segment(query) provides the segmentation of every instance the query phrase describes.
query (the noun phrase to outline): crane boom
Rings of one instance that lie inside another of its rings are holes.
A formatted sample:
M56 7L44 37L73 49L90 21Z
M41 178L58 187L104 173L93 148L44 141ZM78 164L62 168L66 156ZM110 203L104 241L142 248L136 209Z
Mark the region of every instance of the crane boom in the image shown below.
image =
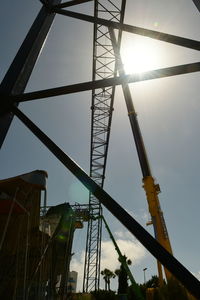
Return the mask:
M134 138L140 164L141 169L143 176L143 187L145 191L150 213L152 220L151 224L153 224L156 239L157 239L162 246L172 254L172 250L163 214L161 210L158 195L160 191L159 185L155 183L154 179L152 175L147 155L142 136L136 114L131 95L130 89L128 84L122 84L122 87L127 108L132 131ZM109 31L115 55L118 59L118 71L120 76L125 75L123 64L121 59L119 47L118 47L114 31L111 27ZM162 285L163 281L162 269L161 265L159 261L157 261L158 269L158 273L160 285ZM167 279L171 278L171 273L165 268L165 274Z
M110 229L105 219L102 214L102 216L101 217L107 230L112 241L118 254L120 262L121 262L127 274L129 279L131 282L132 287L137 298L137 300L144 300L144 299L136 282L126 262L126 260L124 256L122 254L119 247L118 246Z

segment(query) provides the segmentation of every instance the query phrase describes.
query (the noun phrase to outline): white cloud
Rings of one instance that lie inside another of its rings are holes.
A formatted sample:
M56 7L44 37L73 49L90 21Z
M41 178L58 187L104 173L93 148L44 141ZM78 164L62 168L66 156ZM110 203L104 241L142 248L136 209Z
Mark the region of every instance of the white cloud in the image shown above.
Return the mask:
M152 218L150 218L150 214L148 212L144 211L143 212L141 216L142 220L146 223L145 224Z
M147 209L139 209L139 211L137 213L131 210L126 210L136 221L143 222L141 223L146 225L147 222L151 219L150 214Z
M115 232L115 236L117 236L117 238L115 238L117 244L120 250L123 255L125 254L128 258L132 260L132 264L134 265L138 263L147 253L144 247L127 231L119 231ZM101 265L101 269L108 268L112 270L114 270L119 266L118 255L114 247L113 243L109 240L110 241L102 241L102 252Z
M132 240L119 239L116 241L123 255L124 253L128 258L132 260L132 263L133 265L139 262L146 255L146 251L145 249L136 239Z
M114 234L117 236L116 241L123 255L125 254L132 261L132 265L138 264L147 254L145 248L127 231L119 231ZM115 271L119 266L118 256L113 244L111 240L107 241L103 240L102 242L101 259L101 271L105 268ZM85 251L82 251L80 256L72 258L70 269L78 272L78 282L77 291L82 290L83 274L85 254Z
M124 240L128 240L131 241L136 242L135 238L133 237L132 233L131 233L128 231L115 231L114 236L115 234L116 239L115 237L116 242L118 240L122 240L120 239Z
M107 268L113 271L117 268L118 264L117 254L111 241L102 241L101 259L101 270Z

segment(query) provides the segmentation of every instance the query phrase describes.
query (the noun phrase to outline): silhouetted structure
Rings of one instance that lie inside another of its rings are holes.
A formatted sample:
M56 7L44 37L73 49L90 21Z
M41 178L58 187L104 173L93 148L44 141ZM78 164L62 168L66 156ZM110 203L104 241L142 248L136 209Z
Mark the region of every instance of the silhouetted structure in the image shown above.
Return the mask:
M93 214L93 203L96 217L101 211L101 204L103 204L120 220L158 260L158 266L160 271L160 263L165 266L166 275L168 270L172 273L196 296L200 298L200 284L197 279L182 266L171 254L171 248L164 220L157 195L159 191L159 186L154 184L147 158L138 122L128 87L128 83L183 74L200 71L200 62L156 70L142 74L125 75L120 70L120 64L113 68L114 73L119 70L119 76L113 77L109 74L105 77L96 78L98 68L93 72L93 81L28 93L24 93L25 88L56 13L92 23L97 30L102 26L102 34L111 41L110 47L115 51L114 56L112 51L105 50L115 59L111 64L115 66L115 60L120 62L119 51L121 31L137 34L196 50L200 50L200 42L194 40L141 28L123 23L123 14L126 1L122 1L118 8L115 2L108 1L109 5L114 3L117 13L112 14L112 18L105 19L105 15L112 10L103 7L104 0L94 0L95 11L93 16L66 10L64 8L86 2L91 0L74 0L61 4L60 0L41 1L43 5L34 23L28 33L0 86L1 103L0 110L0 144L1 146L15 114L63 164L86 186L93 196L90 199L90 213ZM114 92L111 97L111 92L116 85L122 85L134 138L143 176L143 180L156 237L163 247L156 241L119 205L102 189L104 179L110 129L111 124L112 104ZM90 90L98 96L92 100L92 117L91 168L91 179L88 175L25 115L18 108L18 104L22 102L77 92ZM99 284L101 233L101 221L93 222L91 221L88 228L88 237L87 241L85 273L86 290L93 288L97 289ZM95 49L99 38L98 33L95 29L93 43ZM96 65L99 58L103 56L102 52L98 58L94 52L94 61ZM101 122L102 114L104 119L109 120L106 126ZM99 9L98 4L103 8L103 15L98 15ZM113 29L117 29L119 33L117 41ZM106 140L102 141L101 134L106 134ZM104 106L96 106L96 99ZM98 147L104 148L105 152L98 151ZM106 93L109 98L109 105L105 98ZM109 116L103 113L106 107ZM100 126L95 134L95 126ZM157 205L152 205L154 200Z

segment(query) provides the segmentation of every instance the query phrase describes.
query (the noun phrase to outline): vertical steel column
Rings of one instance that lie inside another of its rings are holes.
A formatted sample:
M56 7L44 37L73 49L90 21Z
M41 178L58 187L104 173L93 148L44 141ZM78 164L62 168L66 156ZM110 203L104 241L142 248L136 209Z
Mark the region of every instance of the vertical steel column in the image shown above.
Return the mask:
M25 89L37 59L44 43L53 21L55 13L50 12L47 5L43 5L40 11L21 46L5 76L0 86L1 103L0 116L0 149L2 145L7 133L13 118L12 112L9 112L5 109L7 102L6 96L18 94L23 93ZM55 4L59 4L62 0L50 0L45 2L50 6Z
M92 91L92 104L91 108L92 112L91 121L91 148L90 171L90 176L99 186L103 187L104 182L108 148L110 134L110 130L112 118L113 106L115 87L111 86L112 87L97 89ZM98 218L102 213L101 205L94 195L90 194L89 200L90 214L92 217L88 223L85 260L83 287L83 291L99 290L100 272L101 240L102 230L102 219ZM108 28L102 25L94 24L93 57L93 80L104 79L113 77L117 75L115 55L109 33ZM122 0L112 1L95 0L94 15L96 17L100 17L117 22L122 23L124 18L125 6L126 1ZM121 38L121 31L118 32L118 45L120 48Z

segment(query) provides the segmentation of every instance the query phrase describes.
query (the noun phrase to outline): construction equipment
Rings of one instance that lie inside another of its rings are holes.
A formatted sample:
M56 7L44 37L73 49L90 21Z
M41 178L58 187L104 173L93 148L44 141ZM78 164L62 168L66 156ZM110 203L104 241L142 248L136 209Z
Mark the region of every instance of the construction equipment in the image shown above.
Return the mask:
M199 50L199 42L184 38L133 26L103 19L70 11L66 11L56 8L59 1L47 1L41 1L44 5L37 19L19 51L11 67L7 73L1 85L2 100L1 111L1 124L3 124L0 139L2 144L14 113L23 122L59 160L67 168L88 188L91 193L112 212L114 216L118 218L143 244L155 257L159 260L190 290L199 298L199 282L171 255L161 247L160 243L171 252L171 248L159 202L158 195L158 187L155 183L150 170L135 111L132 102L125 96L129 116L143 175L143 180L153 224L158 243L149 234L121 207L93 180L81 169L43 132L17 108L16 103L27 100L39 99L64 94L99 88L100 89L114 85L123 83L124 94L129 95L127 82L131 78L122 76L115 78L111 78L78 84L71 86L57 88L25 94L23 92L35 61L41 48L54 17L55 12L64 15L94 23L96 23L134 33L148 36L153 38L193 49ZM155 71L142 79L144 80L199 71L199 63L184 65ZM65 7L87 1L76 0L63 3ZM134 81L138 77L134 75L131 80ZM159 263L160 271L162 269Z
M141 169L143 176L143 187L145 191L151 217L151 221L147 224L153 224L155 236L158 241L168 252L172 254L172 251L169 238L166 227L163 214L161 210L158 195L160 188L158 184L156 184L152 175L142 136L137 118L137 114L134 107L130 90L129 85L124 83L122 86L124 96L128 112L131 127L134 139L139 160ZM120 54L120 50L118 46L114 31L111 27L109 30L115 55L118 59L118 70L120 76L124 76L125 74L123 65ZM159 261L157 261L158 269L158 273L160 285L163 285L163 280L162 267ZM165 267L165 273L167 280L172 276Z
M87 211L89 210L77 208L77 204L73 207L68 203L63 203L58 205L50 207L42 219L42 227L45 228L49 227L49 232L51 240L48 245L48 248L45 254L51 251L52 257L50 262L51 264L51 276L49 281L48 290L48 296L56 298L59 294L60 299L65 299L67 293L69 292L68 287L69 271L72 254L71 255L74 235L75 229L83 229L83 223L87 218Z
M119 257L119 260L123 266L131 283L132 288L137 299L138 300L144 300L144 299L138 286L134 279L134 278L130 270L126 261L126 259L124 255L123 256L118 246L110 229L103 215L100 216L100 217L103 221L110 237L114 245L115 249L116 250Z
M91 115L91 137L90 160L90 176L99 186L103 187L105 179L105 173L107 161L107 156L109 144L114 102L115 87L111 85L110 87L97 89L93 88L92 92ZM102 207L97 198L90 192L89 199L89 205L90 214L94 217L89 220L88 224L86 244L85 262L84 271L83 290L86 292L99 289L100 275L101 240L102 232L102 220L98 216L102 215ZM116 59L114 54L109 32L107 27L102 25L94 24L93 39L93 56L92 79L96 80L109 78L117 76ZM95 0L94 3L94 18L101 17L117 22L123 23L125 12L126 0L111 1ZM121 43L122 32L120 29L117 34L118 44L119 46Z

